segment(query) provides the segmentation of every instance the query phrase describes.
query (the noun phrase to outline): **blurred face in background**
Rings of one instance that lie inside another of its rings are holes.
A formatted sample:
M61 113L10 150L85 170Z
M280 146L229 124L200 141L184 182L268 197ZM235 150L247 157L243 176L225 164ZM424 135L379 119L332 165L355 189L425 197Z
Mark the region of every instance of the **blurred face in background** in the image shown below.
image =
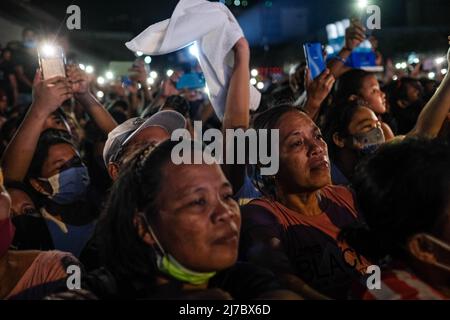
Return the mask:
M5 113L7 109L8 103L8 99L5 93L1 91L0 92L0 113Z
M372 110L377 114L384 114L386 111L386 96L384 92L380 88L379 83L375 75L367 75L364 79L359 93L361 97L367 102Z
M8 188L8 192L10 196L11 200L11 217L13 218L17 216L30 214L37 212L35 205L29 195L23 191L19 189L12 188Z

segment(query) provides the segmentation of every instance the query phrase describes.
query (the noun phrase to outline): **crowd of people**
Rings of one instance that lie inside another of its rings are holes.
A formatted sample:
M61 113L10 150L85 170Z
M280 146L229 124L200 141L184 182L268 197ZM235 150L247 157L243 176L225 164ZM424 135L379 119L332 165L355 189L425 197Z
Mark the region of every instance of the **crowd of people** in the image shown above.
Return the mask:
M450 75L424 88L420 78L404 75L396 79L382 80L375 73L346 67L343 63L365 38L364 27L353 21L346 33L344 48L328 64L322 74L313 80L304 63L283 82L273 83L263 95L258 111L250 111L250 48L245 38L239 39L233 47L234 63L228 86L224 117L220 121L203 90L178 90L176 84L183 71L179 70L149 86L147 70L142 60L132 65L130 83L112 82L102 87L105 96L100 100L95 93L100 87L93 76L75 64L67 64L65 77L43 78L36 53L38 33L25 28L22 41L1 47L0 70L0 150L1 155L0 234L0 299L340 299L450 299ZM203 129L279 129L279 171L274 175L261 175L264 164L218 164L213 161L197 164L173 164L171 155L178 142L170 139L176 129L187 129L191 134L191 152L207 158L205 147L194 132L194 121L202 121ZM70 265L81 269L81 289L67 288ZM381 269L379 288L368 288L369 267L375 265ZM450 65L450 49L446 59Z

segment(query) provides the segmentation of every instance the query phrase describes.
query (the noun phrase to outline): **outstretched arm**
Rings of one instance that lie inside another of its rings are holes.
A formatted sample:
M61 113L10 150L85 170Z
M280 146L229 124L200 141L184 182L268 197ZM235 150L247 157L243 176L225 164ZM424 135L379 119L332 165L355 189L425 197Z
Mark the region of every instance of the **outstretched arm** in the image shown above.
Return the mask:
M357 20L353 19L350 26L346 29L345 38L345 45L338 54L336 58L330 60L327 66L336 79L340 77L344 73L350 69L350 68L344 65L343 61L346 61L351 54L354 49L362 43L365 39L365 35L364 28L361 23Z
M245 38L240 38L234 47L234 69L230 80L223 122L223 131L225 136L226 129L240 129L247 130L249 126L249 113L250 95L249 80L250 82L249 66L250 52L248 43ZM245 165L233 164L228 165L224 164L223 169L227 177L234 188L234 192L238 192L244 183L245 175ZM226 146L226 139L224 145Z
M437 136L450 112L450 75L447 73L437 90L421 112L414 128L407 136L412 136L416 135L430 138L434 138ZM448 62L450 66L450 48L447 55ZM449 37L449 45L450 43L450 35Z
M325 69L318 77L313 80L311 78L309 69L306 69L305 76L306 100L303 106L304 110L311 119L315 122L318 120L320 110L322 103L326 98L331 91L335 82L335 78L329 69Z
M55 77L43 81L38 71L33 83L33 101L31 106L17 132L7 147L3 156L2 165L6 180L21 181L25 178L34 154L40 134L44 128L46 119L66 100L72 97L72 89L66 78L62 77Z
M98 100L94 96L89 90L89 84L87 75L77 66L73 65L69 65L67 69L67 75L72 87L73 93L78 102L83 106L85 110L103 132L107 134L115 128L117 124L113 118Z

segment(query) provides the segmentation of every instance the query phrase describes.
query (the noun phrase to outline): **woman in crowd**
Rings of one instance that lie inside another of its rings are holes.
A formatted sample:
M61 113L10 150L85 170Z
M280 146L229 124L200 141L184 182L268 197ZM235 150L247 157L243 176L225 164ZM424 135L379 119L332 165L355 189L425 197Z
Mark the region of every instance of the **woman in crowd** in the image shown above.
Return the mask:
M9 196L3 185L3 175L0 169L0 187L1 191L0 196L0 299L41 299L52 292L66 282L68 266L79 266L78 261L70 254L57 251L20 251L8 250L13 239L15 229L10 220L10 213L11 201Z
M398 134L406 134L413 129L420 113L425 104L424 95L424 90L421 84L418 80L409 77L405 77L398 80L392 84L395 87L391 90L389 98L392 114L395 118L398 129Z
M323 128L330 152L330 156L332 164L332 180L334 184L348 185L352 180L356 164L368 154L375 152L377 148L388 140L383 129L383 124L372 109L364 100L358 99L351 99L340 106L336 106L330 109L325 119L325 123ZM414 121L414 127L408 132L406 136L421 136L431 138L437 137L442 129L450 110L450 77L446 76L438 89ZM411 98L418 93L410 93Z
M68 68L68 78L55 78L42 81L37 73L34 85L33 103L21 125L5 152L3 162L5 169L5 175L8 182L23 182L30 185L37 195L38 203L34 205L40 208L40 213L45 219L48 231L51 236L52 242L54 248L70 252L78 256L93 231L95 219L98 215L96 196L89 188L89 174L81 159L80 154L75 146L69 133L65 131L50 129L45 130L49 117L63 102L75 94L78 101L84 105L86 109L96 121L99 127L106 131L114 127L115 123L103 108L87 90L88 85L84 74L75 68ZM47 242L48 236L42 236L30 227L17 234L33 238L37 248L41 248L41 241ZM18 243L30 243L29 239L16 239ZM23 219L28 220L28 216Z
M343 74L338 80L334 99L335 107L338 108L352 101L360 99L375 113L380 120L384 135L387 141L391 140L394 136L390 126L382 121L382 116L387 112L386 103L386 95L380 88L378 80L374 74L360 69L353 69Z
M172 149L179 143L168 140L155 147L149 146L139 152L132 164L128 166L113 186L103 220L99 222L100 255L104 268L94 272L84 279L87 288L99 298L154 299L199 298L207 299L298 298L295 294L282 289L271 273L247 264L236 264L238 249L241 218L238 205L233 198L232 188L217 164L188 164L174 165L171 160ZM201 146L194 142L190 151L203 153Z
M374 152L379 146L385 142L385 138L381 123L374 112L363 101L355 100L347 103L346 105L332 108L326 116L323 129L325 137L329 150L331 165L331 176L333 184L338 185L349 185L353 176L356 164L364 157L369 154Z
M268 110L255 119L254 124L255 129L279 129L279 172L273 176L261 176L260 184L264 197L253 201L243 208L243 226L241 244L241 258L268 267L289 284L290 288L298 292L310 291L303 281L317 291L330 297L344 299L346 295L353 278L358 276L367 263L364 258L359 256L350 248L344 244L338 243L337 236L341 228L360 219L352 194L346 187L330 186L330 167L327 148L319 129L306 114L288 104ZM312 297L321 296L315 292Z
M413 138L408 138L401 142L382 146L377 153L365 161L358 168L355 175L354 186L358 203L365 217L366 225L348 227L343 230L341 236L359 252L381 266L381 288L369 291L366 286L355 286L354 299L450 299L450 146L442 142Z

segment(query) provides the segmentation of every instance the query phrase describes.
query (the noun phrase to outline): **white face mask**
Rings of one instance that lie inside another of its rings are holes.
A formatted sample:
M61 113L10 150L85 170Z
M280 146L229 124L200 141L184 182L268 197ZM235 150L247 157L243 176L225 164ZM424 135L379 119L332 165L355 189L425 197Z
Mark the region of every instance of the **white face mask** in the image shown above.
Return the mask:
M423 233L419 234L431 242L435 245L439 247L450 255L450 244L447 243L429 234L425 233ZM436 261L429 263L439 268L448 272L450 272L450 266L439 262L437 261Z

